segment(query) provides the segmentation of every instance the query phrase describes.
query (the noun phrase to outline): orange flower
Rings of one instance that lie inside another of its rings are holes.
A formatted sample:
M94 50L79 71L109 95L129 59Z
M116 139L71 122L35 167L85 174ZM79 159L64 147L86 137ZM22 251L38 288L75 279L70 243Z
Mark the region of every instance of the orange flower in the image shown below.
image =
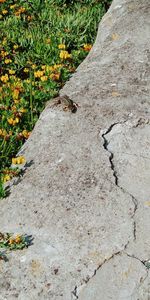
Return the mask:
M34 18L32 16L28 15L27 18L28 21L30 21Z
M16 88L15 88L13 92L13 99L18 99L20 91L20 89Z
M90 44L85 44L84 43L83 48L85 51L90 51L92 47L92 45Z
M19 16L20 14L25 12L27 10L23 7L20 7L14 14L16 15L14 16Z
M11 245L15 243L13 242L15 242L13 238L9 238L9 244Z
M50 76L51 79L57 81L58 81L60 77L60 73L56 73L54 74L53 72Z
M15 238L15 242L18 243L22 242L20 241L22 240L20 235L17 235Z

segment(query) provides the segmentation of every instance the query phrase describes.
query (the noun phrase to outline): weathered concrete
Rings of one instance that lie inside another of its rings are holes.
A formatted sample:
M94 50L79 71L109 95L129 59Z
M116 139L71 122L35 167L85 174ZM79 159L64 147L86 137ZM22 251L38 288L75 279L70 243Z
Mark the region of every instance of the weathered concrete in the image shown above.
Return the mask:
M139 299L138 291L140 285L144 282L147 277L147 271L142 263L134 258L131 258L124 254L122 255L118 254L118 255L112 257L111 259L104 263L93 278L89 282L87 286L81 293L79 299L83 300L92 300L90 299L99 300L101 299L106 300L110 299L113 300L118 300L131 299L135 300ZM142 299L148 299L148 293L144 293L144 298L139 298Z
M34 237L33 245L24 250L10 253L8 262L0 261L0 300L29 299L74 300L72 299L89 300L114 299L149 300L149 271L144 262L150 260L150 239L149 234L150 204L150 192L149 183L150 179L149 150L150 126L149 122L150 96L150 0L114 0L112 6L101 22L95 45L88 56L71 79L62 90L60 94L67 94L80 105L75 115L57 108L46 108L41 115L30 138L22 148L21 152L26 158L29 165L21 181L11 187L11 194L1 202L0 217L0 225L1 231L19 232L30 234Z

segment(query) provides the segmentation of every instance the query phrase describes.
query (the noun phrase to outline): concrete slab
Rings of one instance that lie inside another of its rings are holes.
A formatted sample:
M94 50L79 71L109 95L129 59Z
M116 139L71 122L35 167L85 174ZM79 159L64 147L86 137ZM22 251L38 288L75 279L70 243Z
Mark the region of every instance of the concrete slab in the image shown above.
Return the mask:
M61 300L85 299L85 294L89 300L104 299L110 299L111 294L106 292L108 285L112 290L112 299L133 299L147 300L149 296L149 271L144 262L150 258L149 247L149 169L148 165L149 157L149 123L150 101L150 20L149 16L150 8L150 0L114 0L112 6L101 22L95 44L88 56L62 90L60 94L67 94L80 105L75 115L60 109L47 107L41 115L29 139L19 153L26 157L28 166L25 171L23 177L11 183L10 195L0 203L0 231L24 233L34 236L33 245L22 251L8 253L9 262L0 261L0 300L6 300L20 299ZM99 287L102 279L104 284L101 288L101 298L91 298L99 296ZM122 282L122 272L128 275L126 280ZM91 284L94 297L91 296ZM115 260L116 267L112 265Z
M106 300L122 300L126 299L131 300L135 300L140 299L138 300L149 299L147 298L137 298L137 290L139 290L139 286L146 280L147 276L147 272L141 262L128 256L124 254L119 254L112 257L111 259L104 263L96 273L96 276L93 277L85 288L81 291L80 295L79 300L92 300L90 299L99 300L101 299ZM145 293L144 297L149 295Z
M122 188L125 192L132 196L136 205L136 212L134 218L134 239L127 248L130 253L136 257L140 258L143 262L150 258L150 247L149 249L150 241L149 234L150 204L150 135L150 121L147 119L141 119L132 121L128 121L122 124L116 124L112 129L105 137L107 141L107 149L112 156L111 159L112 166L114 170L114 175L118 186Z

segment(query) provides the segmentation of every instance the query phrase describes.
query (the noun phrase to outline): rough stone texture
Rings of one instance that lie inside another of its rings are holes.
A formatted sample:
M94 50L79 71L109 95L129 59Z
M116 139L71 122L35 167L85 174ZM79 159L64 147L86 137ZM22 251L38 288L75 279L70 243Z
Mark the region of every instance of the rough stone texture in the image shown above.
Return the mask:
M90 299L99 300L101 299L106 300L110 299L113 300L119 300L130 299L135 300L140 299L136 296L140 285L144 282L147 277L147 272L144 266L140 262L133 258L128 257L127 255L118 255L114 256L111 260L107 261L90 281L87 289L82 290L79 299L83 300L92 300ZM142 299L147 299L148 294L146 292L144 295L145 298L139 298Z
M114 167L117 184L120 187L127 193L133 196L134 201L136 205L136 212L134 218L135 225L134 240L129 244L128 248L128 252L144 261L148 260L150 257L150 247L149 249L150 241L149 230L150 189L150 159L149 155L150 151L150 123L148 120L140 119L138 121L130 122L128 121L123 124L116 124L112 129L105 137L107 140L107 148L109 152L113 154L112 160L111 160Z
M150 190L149 185L150 175L149 158L150 125L149 120L150 98L150 0L114 0L110 9L101 21L95 45L88 56L60 93L67 94L80 105L75 115L57 108L45 108L35 127L31 136L19 153L26 157L28 165L21 180L16 180L16 184L11 186L10 195L5 199L1 201L0 218L0 227L2 231L31 234L34 238L32 246L25 250L10 253L8 262L0 261L0 300L26 299L67 300L79 299L84 300L116 299L149 300L149 292L150 276L146 264L150 257L149 221L150 217Z

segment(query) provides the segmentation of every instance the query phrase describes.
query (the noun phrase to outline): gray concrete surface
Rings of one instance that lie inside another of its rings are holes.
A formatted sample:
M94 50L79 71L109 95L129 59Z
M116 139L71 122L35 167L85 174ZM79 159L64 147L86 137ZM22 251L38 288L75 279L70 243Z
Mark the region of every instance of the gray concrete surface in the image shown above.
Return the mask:
M103 300L107 299L122 300L150 300L150 276L149 272L150 248L149 226L150 214L150 158L149 154L150 138L150 24L150 0L114 0L110 9L101 21L95 44L87 57L70 80L61 91L61 95L66 94L80 105L76 113L72 114L57 107L53 108L47 107L41 115L30 137L19 153L26 157L28 165L22 178L11 184L10 195L0 203L0 230L9 232L24 233L34 236L33 245L22 251L8 253L9 262L0 261L0 300L28 299L53 300Z

